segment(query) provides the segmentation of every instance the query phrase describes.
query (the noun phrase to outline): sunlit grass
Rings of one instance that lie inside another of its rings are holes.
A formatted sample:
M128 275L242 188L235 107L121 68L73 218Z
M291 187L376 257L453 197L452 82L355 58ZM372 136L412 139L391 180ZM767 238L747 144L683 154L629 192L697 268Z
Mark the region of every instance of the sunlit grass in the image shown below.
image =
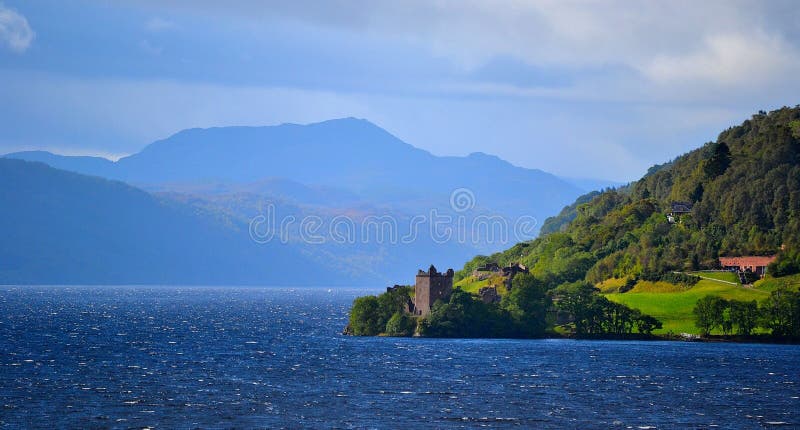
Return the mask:
M754 285L757 289L770 292L780 287L786 287L796 289L794 290L800 289L800 274L796 274L779 278L775 278L768 276L764 279L757 281Z
M626 284L627 278L611 278L606 280L595 285L602 293L614 293L618 292L620 287Z
M611 300L638 309L659 319L663 324L663 328L655 332L663 334L671 331L675 333L700 333L694 324L693 308L698 300L707 295L716 295L729 300L733 299L743 301L755 300L760 302L769 296L769 292L760 289L743 287L710 280L701 280L694 286L684 290L676 291L672 288L660 291L654 288L650 291L607 294L606 297Z

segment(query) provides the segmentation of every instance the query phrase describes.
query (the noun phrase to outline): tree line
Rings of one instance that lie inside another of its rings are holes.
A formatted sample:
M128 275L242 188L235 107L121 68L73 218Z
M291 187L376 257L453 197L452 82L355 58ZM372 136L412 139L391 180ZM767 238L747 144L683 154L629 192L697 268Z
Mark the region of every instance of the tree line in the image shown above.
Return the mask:
M771 292L769 297L760 305L755 301L727 300L717 296L706 296L698 300L693 311L695 318L695 324L701 331L704 336L708 336L711 332L717 329L721 330L724 335L736 334L742 336L751 336L757 328L768 329L772 336L782 338L800 338L800 292L783 287Z
M405 309L413 291L411 287L394 288L378 296L357 297L351 310L347 333L355 335L367 335L410 336L415 334L431 337L495 338L538 338L552 334L555 318L558 312L566 313L573 322L574 333L579 336L598 336L607 335L624 336L636 333L649 336L653 330L661 328L661 321L621 304L612 302L600 295L590 284L580 283L554 288L546 282L530 274L519 274L512 280L512 287L499 303L485 303L477 296L456 288L446 301L438 300L433 306L430 314L423 318L411 315Z

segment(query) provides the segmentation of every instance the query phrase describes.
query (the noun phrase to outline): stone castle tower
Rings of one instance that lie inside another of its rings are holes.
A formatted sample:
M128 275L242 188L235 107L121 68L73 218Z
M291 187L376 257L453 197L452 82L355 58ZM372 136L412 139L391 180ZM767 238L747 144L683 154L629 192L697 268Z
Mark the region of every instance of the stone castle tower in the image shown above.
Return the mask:
M448 269L446 273L439 273L432 264L427 272L420 270L416 276L415 288L414 311L416 315L424 316L430 313L432 305L439 299L446 300L451 294L453 287L453 281L454 273L453 269Z

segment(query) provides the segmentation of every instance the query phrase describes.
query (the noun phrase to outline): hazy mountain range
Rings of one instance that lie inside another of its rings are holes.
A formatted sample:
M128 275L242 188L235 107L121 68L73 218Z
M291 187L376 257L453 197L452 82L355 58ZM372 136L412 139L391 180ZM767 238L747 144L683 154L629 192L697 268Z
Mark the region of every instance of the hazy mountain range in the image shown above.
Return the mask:
M272 214L279 220L317 218L325 226L344 216L356 226L369 217L390 217L397 226L396 236L411 234L414 217L429 217L431 211L471 221L477 216L498 216L511 222L526 215L543 221L586 191L586 183L600 188L615 184L582 180L566 180L540 170L521 168L491 155L475 153L465 157L439 157L405 143L366 120L348 118L307 125L288 124L265 127L231 127L184 130L115 162L99 157L65 156L39 151L12 153L4 157L44 163L52 167L9 159L0 163L3 186L3 262L0 268L0 283L139 283L332 285L407 282L416 268L431 264L456 265L478 252L498 251L521 237L440 240L429 232L430 219L424 220L414 241L379 240L356 227L352 240L309 243L298 223L288 226L285 240L255 243L249 230L255 217ZM454 189L466 194L466 207L451 208Z

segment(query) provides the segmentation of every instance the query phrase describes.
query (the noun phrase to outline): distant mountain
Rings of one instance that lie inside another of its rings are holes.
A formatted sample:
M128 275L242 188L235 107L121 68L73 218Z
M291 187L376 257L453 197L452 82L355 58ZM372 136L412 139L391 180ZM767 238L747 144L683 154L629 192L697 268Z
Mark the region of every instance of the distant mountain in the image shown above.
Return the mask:
M194 284L351 285L359 282L358 276L341 277L342 272L313 260L291 246L259 245L248 239L247 232L237 231L235 224L220 222L219 216L193 206L159 198L123 183L58 170L39 163L0 158L0 236L0 284Z
M583 192L581 188L543 171L518 167L491 155L475 153L465 157L438 157L407 144L366 120L347 118L306 125L287 124L263 127L228 127L184 130L166 139L151 143L140 152L113 162L99 158L62 156L41 152L26 152L9 154L5 157L44 162L54 167L86 174L101 176L147 187L166 184L210 183L241 184L251 183L270 178L281 178L309 186L321 186L352 192L373 203L402 206L423 200L421 207L428 206L430 200L447 201L453 189L468 188L475 197L477 205L502 214L512 216L529 215L542 219L555 213Z
M23 151L5 155L4 157L44 163L55 168L90 175L110 178L115 176L116 164L112 161L102 157L84 156L66 156L54 154L46 151Z
M166 261L180 261L178 266L150 271L144 269L151 257L131 251L142 247L135 239L148 236L136 223L118 227L125 241L111 244L79 233L95 228L112 228L91 214L87 201L78 199L63 207L50 207L40 197L51 195L78 178L74 176L65 184L53 183L53 190L31 190L31 195L16 194L8 216L17 216L16 222L24 223L28 213L78 212L92 226L74 222L59 229L59 234L49 235L48 247L65 253L70 246L81 247L86 264L79 265L82 275L51 270L50 282L89 282L91 249L109 256L105 247L133 248L123 259L131 263L141 256L141 279L121 270L97 277L98 282L118 283L150 281L192 283L286 283L312 285L353 284L386 284L409 281L418 268L434 263L441 266L454 265L479 252L495 252L515 240L514 221L524 216L543 220L583 193L580 188L544 171L518 167L489 154L475 153L465 157L438 157L409 145L365 120L348 118L307 125L288 124L266 127L231 127L184 130L115 162L97 157L62 156L40 151L7 154L6 158L39 161L60 169L129 183L139 188L134 195L146 200L127 201L134 188L118 183L80 177L96 186L103 184L103 192L96 193L99 205L125 199L125 212L138 213L140 206L176 208L196 223L199 216L216 233L203 242L187 242L169 233L166 220L178 215L151 212L152 233L158 230L159 248L172 250L169 258L153 262L157 268ZM296 220L285 229L286 237L261 246L249 238L249 225L269 208L274 208L277 221ZM444 240L430 220L434 209L438 215L464 221L461 231ZM471 222L478 218L507 220L509 226L504 234L482 230L476 235ZM345 241L331 240L330 228L334 219L353 221L352 235ZM310 244L300 220L319 220L326 242ZM24 235L9 243L17 247L16 261L27 266L39 253L20 245ZM374 220L387 220L395 226L394 236L382 237ZM459 190L467 208L451 208L453 190ZM17 279L35 281L35 277L14 277L9 271L0 282ZM213 274L190 268L198 263ZM55 181L64 173L50 173L48 177ZM115 264L97 259L98 264L111 267ZM203 254L203 248L216 250L214 255ZM221 258L219 265L210 263L213 256ZM186 243L192 243L190 249L179 252ZM113 197L114 190L128 197ZM263 267L256 267L260 258L265 261ZM244 262L236 266L234 255ZM288 274L300 270L303 277ZM526 237L536 234L537 226Z

